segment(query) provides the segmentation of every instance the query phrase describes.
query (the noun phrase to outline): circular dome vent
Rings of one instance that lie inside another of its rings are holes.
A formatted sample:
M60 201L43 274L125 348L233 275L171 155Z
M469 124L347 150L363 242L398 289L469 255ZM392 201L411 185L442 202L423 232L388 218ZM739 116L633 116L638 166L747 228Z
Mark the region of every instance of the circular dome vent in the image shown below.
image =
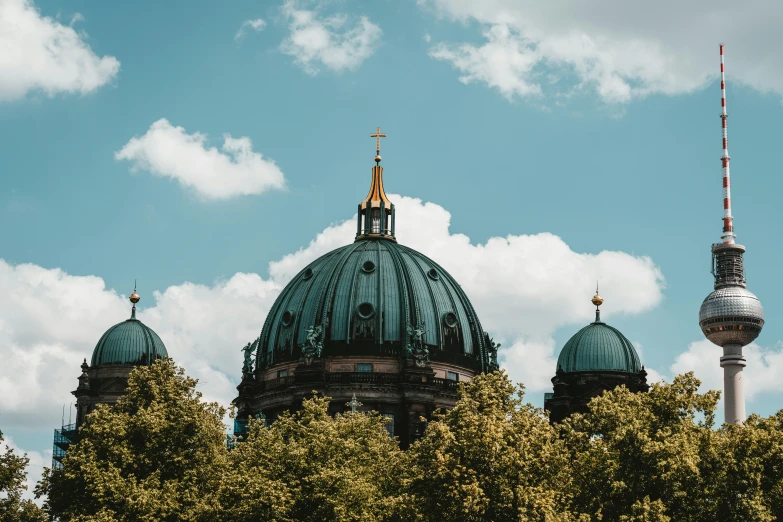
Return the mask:
M433 268L427 272L428 277L433 280L438 280L439 278L439 274L437 270Z
M286 327L290 326L293 322L295 318L295 312L291 311L292 310L288 310L283 313L281 320L282 325Z
M375 271L375 265L373 261L369 260L368 260L363 263L362 267L362 271L366 273L371 273Z
M307 268L303 273L303 279L307 280L311 278L313 275L313 271L311 268Z
M443 323L446 327L451 328L455 328L458 324L458 319L455 313L451 312L448 312L443 315Z
M370 302L365 302L360 304L357 308L357 314L360 318L364 319L368 319L372 318L375 314L375 308Z

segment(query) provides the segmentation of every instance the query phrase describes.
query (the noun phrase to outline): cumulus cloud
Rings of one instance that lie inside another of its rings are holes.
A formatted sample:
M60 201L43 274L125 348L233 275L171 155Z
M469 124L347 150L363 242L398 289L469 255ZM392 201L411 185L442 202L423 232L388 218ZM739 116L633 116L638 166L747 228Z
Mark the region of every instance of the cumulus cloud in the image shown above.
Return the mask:
M776 348L763 347L754 342L743 349L743 353L747 361L747 365L743 371L746 384L745 391L746 400L750 401L759 395L772 392L777 393L783 392L783 381L780 377L783 373L783 346L779 343ZM702 381L703 389L723 390L723 370L720 366L720 358L722 354L722 349L704 338L690 344L685 352L679 354L670 368L672 374L676 375L691 371Z
M258 32L264 30L267 24L263 19L258 18L258 19L247 20L243 22L235 36L235 40L240 39L245 36L247 30L249 29Z
M72 276L58 269L48 269L28 264L12 266L0 259L0 293L5 296L0 302L0 351L4 362L0 370L0 407L4 428L10 424L19 427L41 427L59 421L62 405L74 402L70 393L82 359L90 356L93 347L104 330L128 316L128 306L123 307L121 298L112 290L106 289L102 279L94 276Z
M322 16L318 9L309 10L301 8L301 2L296 0L286 0L282 8L284 16L288 19L290 33L280 46L283 53L294 57L294 63L313 76L319 72L320 65L336 72L356 69L368 58L372 55L380 40L382 32L379 26L372 23L365 15L354 19L345 14L340 13L328 16Z
M542 93L531 72L538 62L535 51L528 49L526 42L504 25L497 25L489 28L484 34L488 42L481 46L467 44L453 45L441 43L431 48L429 54L432 58L450 62L461 74L459 80L466 84L477 81L498 89L506 97L533 95Z
M242 195L259 194L272 189L282 189L285 185L284 175L274 161L263 157L261 153L254 152L250 138L246 137L234 138L230 135L224 135L224 142L221 150L207 146L207 136L198 132L189 135L183 127L176 127L163 117L152 124L145 135L133 138L120 150L115 153L115 159L131 161L134 169L142 169L159 176L173 178L183 185L193 189L204 199L225 199Z
M97 56L86 42L86 34L77 32L69 25L64 25L53 19L42 15L31 0L0 0L0 89L0 101L8 101L22 98L31 91L40 91L50 96L60 93L91 93L115 78L120 68L120 62L113 56ZM77 14L72 17L71 25L84 18Z
M170 355L192 375L200 379L202 391L209 400L216 400L226 405L236 396L236 386L241 373L242 357L240 349L259 335L267 312L284 285L274 278L267 280L256 274L237 273L226 281L219 281L210 286L188 283L172 286L161 292L154 292L155 305L144 309L138 315L139 319L156 331L164 342Z
M449 62L461 73L460 80L466 83L480 82L497 89L508 98L545 94L567 94L577 90L591 89L607 103L621 103L651 94L671 95L690 92L705 86L718 72L717 44L726 42L728 76L763 91L773 91L783 96L783 59L777 51L776 40L783 17L783 4L775 2L757 3L752 10L737 2L698 0L684 2L666 0L641 4L617 0L542 2L522 0L419 0L418 4L442 17L482 28L484 43L436 43L429 52L433 58Z

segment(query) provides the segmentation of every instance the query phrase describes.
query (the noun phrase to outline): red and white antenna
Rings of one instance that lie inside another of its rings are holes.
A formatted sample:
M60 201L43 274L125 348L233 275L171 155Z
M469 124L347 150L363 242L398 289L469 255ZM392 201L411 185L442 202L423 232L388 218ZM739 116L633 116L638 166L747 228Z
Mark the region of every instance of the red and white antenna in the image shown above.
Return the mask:
M727 137L727 118L726 101L725 78L724 51L724 45L720 43L721 97L722 142L723 148L722 158L723 196L724 211L723 220L723 232L721 238L724 244L734 244L735 236L733 229L733 219L731 211L730 168L730 157L728 152Z

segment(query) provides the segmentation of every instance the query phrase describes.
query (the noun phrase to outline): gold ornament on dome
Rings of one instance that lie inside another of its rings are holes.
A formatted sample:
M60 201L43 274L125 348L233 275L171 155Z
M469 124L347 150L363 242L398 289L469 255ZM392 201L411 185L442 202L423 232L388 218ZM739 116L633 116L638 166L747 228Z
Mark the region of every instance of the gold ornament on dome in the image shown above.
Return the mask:
M591 302L597 307L598 307L603 304L604 300L599 294L598 287L598 285L596 285L596 292L594 296L592 297Z
M140 297L137 293L136 285L134 283L134 288L133 292L129 297L129 299L134 305L140 301Z

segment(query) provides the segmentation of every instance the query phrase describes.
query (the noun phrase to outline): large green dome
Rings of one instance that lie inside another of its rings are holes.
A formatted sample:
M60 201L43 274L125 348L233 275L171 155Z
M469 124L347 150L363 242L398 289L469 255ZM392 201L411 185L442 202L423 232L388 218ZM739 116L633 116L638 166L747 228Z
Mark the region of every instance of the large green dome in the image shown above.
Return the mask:
M429 352L429 360L448 362L481 371L491 368L490 343L468 298L454 279L439 265L419 252L397 243L393 236L384 238L360 234L355 242L327 253L307 266L283 290L269 312L258 341L257 358L259 371L276 363L300 359L309 331L322 332L323 357L338 355L381 356L404 356L410 327L424 328L423 343Z
M102 336L95 347L90 364L92 367L108 365L144 365L149 364L168 355L165 346L159 336L151 329L135 318L135 308L134 306L132 317L109 328Z
M613 372L636 373L640 372L642 367L639 357L632 343L618 330L602 322L597 318L596 322L589 324L577 332L564 346L559 356L557 364L558 371L569 373L578 372Z

